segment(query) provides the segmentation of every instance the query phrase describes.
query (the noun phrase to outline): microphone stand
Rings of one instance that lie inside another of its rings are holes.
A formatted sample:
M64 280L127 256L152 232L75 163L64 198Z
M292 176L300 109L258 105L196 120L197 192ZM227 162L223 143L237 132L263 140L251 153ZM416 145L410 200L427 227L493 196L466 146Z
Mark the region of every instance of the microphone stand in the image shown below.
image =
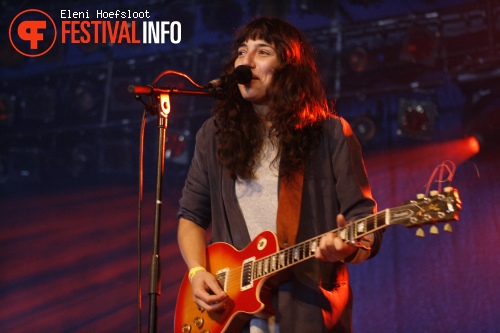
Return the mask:
M156 199L153 242L153 251L151 261L149 287L150 302L149 311L149 333L153 333L157 332L158 304L158 299L161 290L160 271L160 257L159 253L160 247L160 230L162 202L162 191L163 183L166 134L168 126L168 116L171 110L170 101L170 95L184 95L211 96L215 98L221 98L222 91L208 91L180 90L173 87L169 87L165 88L152 86L138 86L132 85L128 87L128 92L136 95L136 99L141 94L153 96L157 101L158 107L157 111L158 119L158 153L156 187ZM151 111L155 108L149 108Z

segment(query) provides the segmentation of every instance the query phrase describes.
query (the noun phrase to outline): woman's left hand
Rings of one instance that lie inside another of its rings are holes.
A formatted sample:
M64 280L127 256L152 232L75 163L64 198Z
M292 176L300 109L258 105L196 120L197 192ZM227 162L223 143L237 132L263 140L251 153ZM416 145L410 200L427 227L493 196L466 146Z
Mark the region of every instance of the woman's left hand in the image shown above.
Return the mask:
M337 236L332 232L331 232L321 237L319 245L315 252L315 256L318 260L326 262L335 262L344 261L344 259L351 256L356 252L358 248L348 244L344 242L341 238ZM344 227L347 223L343 215L339 214L337 217L337 223L338 227Z

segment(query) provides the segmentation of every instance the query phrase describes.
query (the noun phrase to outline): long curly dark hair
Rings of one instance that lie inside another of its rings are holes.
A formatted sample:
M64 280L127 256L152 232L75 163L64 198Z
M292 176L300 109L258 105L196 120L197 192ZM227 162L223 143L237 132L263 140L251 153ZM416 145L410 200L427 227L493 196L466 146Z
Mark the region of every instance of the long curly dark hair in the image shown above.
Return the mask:
M267 118L272 124L269 130L269 136L276 139L280 164L280 175L286 177L297 171L303 171L304 163L318 141L321 134L321 122L335 112L329 108L321 82L317 72L312 49L302 32L289 23L281 19L264 17L252 20L238 31L230 58L221 74L227 75L233 71L235 61L238 56L238 47L247 40L261 39L274 46L277 52L280 65L274 72L273 81L267 91L270 109ZM243 99L236 84L227 88L225 99L218 101L213 110L217 131L219 163L228 169L231 177L249 179L255 178L254 171L264 141L265 125L254 111L251 103Z

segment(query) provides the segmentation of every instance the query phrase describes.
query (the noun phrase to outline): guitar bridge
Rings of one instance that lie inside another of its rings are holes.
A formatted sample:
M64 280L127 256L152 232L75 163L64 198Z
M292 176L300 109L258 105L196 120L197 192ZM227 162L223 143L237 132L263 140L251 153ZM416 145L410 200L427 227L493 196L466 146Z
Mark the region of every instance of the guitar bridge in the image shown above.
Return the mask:
M216 278L220 286L223 290L227 292L227 288L229 268L225 268L223 269L218 271L216 275Z

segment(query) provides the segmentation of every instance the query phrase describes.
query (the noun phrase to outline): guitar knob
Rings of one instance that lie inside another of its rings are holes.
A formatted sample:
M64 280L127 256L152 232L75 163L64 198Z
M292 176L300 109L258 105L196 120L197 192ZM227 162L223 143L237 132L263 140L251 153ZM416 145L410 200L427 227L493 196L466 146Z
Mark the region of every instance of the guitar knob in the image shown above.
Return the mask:
M430 190L430 196L432 196L433 197L438 195L440 193L436 190L432 190L431 192Z
M419 200L421 200L425 198L425 194L421 193L420 193L416 195L416 198Z
M187 324L183 324L181 331L183 333L187 333L191 332L191 325Z
M203 318L199 317L196 317L193 322L196 327L200 328L202 327L204 322Z
M444 231L452 233L450 232L454 231L452 229L452 227L450 223L446 223L444 226Z
M453 192L453 187L449 186L447 187L445 187L444 190L445 193L449 193Z
M438 228L434 225L432 227L431 225L430 232L430 233L435 235L438 234L439 234L439 232Z
M418 228L416 232L416 236L419 237L423 238L424 236L425 238L425 234L422 228Z

